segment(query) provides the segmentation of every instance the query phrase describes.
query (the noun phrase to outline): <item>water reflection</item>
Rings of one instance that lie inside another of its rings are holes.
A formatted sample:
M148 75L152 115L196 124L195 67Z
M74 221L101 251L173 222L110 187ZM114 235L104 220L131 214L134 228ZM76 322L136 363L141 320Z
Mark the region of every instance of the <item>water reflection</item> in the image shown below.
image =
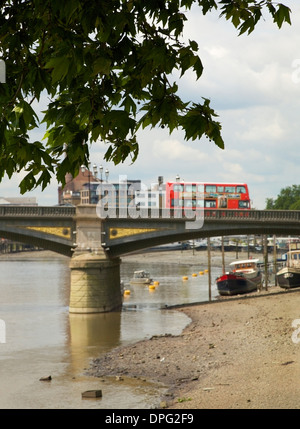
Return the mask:
M111 312L113 313L93 314L69 314L69 323L70 333L69 340L70 362L71 366L69 370L75 374L82 374L84 362L88 363L91 358L97 357L101 354L106 352L116 347L120 344L121 328L121 312Z
M108 350L117 346L120 342L121 326L121 312L111 312L113 313L87 314L69 314L70 328L70 345L75 348L79 346L84 348L92 345L104 351Z
M161 312L156 309L145 308L144 310L129 307L128 309L121 312L117 312L98 314L69 314L69 326L70 330L69 341L69 348L71 360L71 366L70 371L77 373L82 372L84 362L88 363L92 359L116 347L149 338L154 335L160 335L166 333L176 335L180 334L184 326L188 324L190 320L185 314L170 310Z

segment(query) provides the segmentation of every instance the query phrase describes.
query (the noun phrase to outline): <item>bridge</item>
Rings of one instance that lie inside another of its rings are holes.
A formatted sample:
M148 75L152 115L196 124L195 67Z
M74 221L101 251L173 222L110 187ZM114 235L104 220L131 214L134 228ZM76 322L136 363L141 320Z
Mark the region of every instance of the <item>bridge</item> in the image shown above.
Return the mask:
M206 210L199 219L192 220L180 213L172 211L144 209L136 212L135 217L125 209L115 210L112 216L98 217L96 205L81 205L76 207L65 207L13 206L0 206L0 237L35 245L70 257L71 282L69 312L80 313L105 312L121 307L122 301L120 282L120 256L157 245L177 241L181 241L203 237L258 234L287 235L300 235L300 211L262 210L241 211L237 210Z
M16 206L8 205L6 206L0 206L0 237L9 239L14 241L26 243L59 253L71 257L72 255L72 244L74 241L74 232L76 232L76 219L75 221L76 212L74 207L60 207Z
M262 234L283 235L300 235L300 211L262 210L243 211L239 210L213 210L205 211L202 218L192 221L180 214L160 209L156 213L149 209L141 211L141 217L135 219L128 217L120 217L118 211L116 217L102 219L102 246L109 258L117 257L127 253L162 244L178 241L218 236Z

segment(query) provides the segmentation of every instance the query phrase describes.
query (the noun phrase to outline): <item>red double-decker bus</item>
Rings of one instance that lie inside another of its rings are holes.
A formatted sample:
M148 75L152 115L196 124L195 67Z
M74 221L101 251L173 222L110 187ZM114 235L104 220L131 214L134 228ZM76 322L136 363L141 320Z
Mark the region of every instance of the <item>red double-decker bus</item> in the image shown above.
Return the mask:
M193 209L224 209L247 210L251 208L249 192L247 184L243 183L235 183L193 182L166 182L166 208L174 209L178 208Z

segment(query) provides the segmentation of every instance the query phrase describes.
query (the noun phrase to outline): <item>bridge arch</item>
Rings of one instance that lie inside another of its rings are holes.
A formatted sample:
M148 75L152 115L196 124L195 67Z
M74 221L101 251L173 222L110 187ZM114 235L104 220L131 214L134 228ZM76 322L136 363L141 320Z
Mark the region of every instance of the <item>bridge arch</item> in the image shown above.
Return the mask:
M72 253L74 231L76 230L75 213L75 208L71 207L55 207L23 206L12 206L0 206L0 237L15 241L29 244L49 250L71 257Z
M265 210L261 211L253 210L249 211L231 210L216 210L204 212L203 224L200 228L190 229L186 227L187 218L183 218L179 219L174 217L164 218L163 213L157 218L153 218L145 216L138 219L122 218L107 218L102 221L102 245L109 258L118 257L132 252L163 244L179 241L217 236L244 235L258 234L287 235L300 235L300 211L280 211L276 210L270 211Z

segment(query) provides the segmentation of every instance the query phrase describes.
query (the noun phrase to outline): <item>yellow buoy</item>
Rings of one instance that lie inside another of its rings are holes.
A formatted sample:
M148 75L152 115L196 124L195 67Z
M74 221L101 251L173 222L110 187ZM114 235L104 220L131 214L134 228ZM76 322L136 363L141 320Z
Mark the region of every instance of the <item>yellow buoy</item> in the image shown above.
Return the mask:
M188 280L188 276L184 276L183 275L182 280Z
M124 295L130 295L130 290L126 289L125 291L124 289Z
M197 277L197 273L193 273L192 276L193 277Z
M150 291L155 290L155 285L154 284L150 284L149 286L149 290L152 290Z
M202 275L205 273L202 271L200 271L199 274Z
M207 269L203 270L206 272L204 273L208 273L209 270Z
M152 283L156 286L160 285L159 284L159 281L155 281Z

